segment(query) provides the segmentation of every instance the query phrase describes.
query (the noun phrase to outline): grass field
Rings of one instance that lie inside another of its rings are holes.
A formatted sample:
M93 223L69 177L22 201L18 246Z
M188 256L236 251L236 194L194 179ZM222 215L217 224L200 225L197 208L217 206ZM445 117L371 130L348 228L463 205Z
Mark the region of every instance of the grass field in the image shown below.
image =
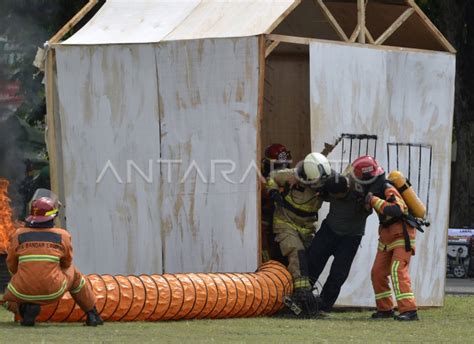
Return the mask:
M422 321L403 323L392 320L369 321L370 311L349 312L339 312L331 314L329 318L317 320L303 320L272 318L205 320L149 323L144 322L130 323L107 323L103 326L95 328L84 327L80 324L39 324L33 328L24 328L13 322L10 313L0 309L0 343L52 343L59 342L68 343L72 342L91 343L141 343L149 342L172 343L220 343L224 342L245 343L345 343L349 342L384 343L417 343L421 342L450 343L474 343L474 296L447 296L444 308L419 311Z

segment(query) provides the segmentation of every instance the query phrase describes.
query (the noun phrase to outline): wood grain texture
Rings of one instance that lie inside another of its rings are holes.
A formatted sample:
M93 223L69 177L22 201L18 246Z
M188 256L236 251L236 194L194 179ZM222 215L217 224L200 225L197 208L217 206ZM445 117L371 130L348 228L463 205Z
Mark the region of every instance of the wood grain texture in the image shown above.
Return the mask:
M63 44L107 44L140 43L181 40L251 36L270 32L289 13L299 4L299 0L269 0L247 1L192 0L182 1L157 0L149 1L112 1L108 0L101 8L91 21L69 39Z
M279 143L285 145L291 152L295 164L303 159L311 151L310 128L309 72L309 59L308 55L299 55L281 56L277 54L272 54L267 60L265 79L265 92L264 113L261 133L262 141L262 149L273 143Z
M160 109L162 140L161 145L162 159L181 160L180 164L170 164L170 170L163 170L163 188L160 197L162 238L165 272L193 271L253 271L257 268L258 256L258 188L255 168L244 181L240 181L253 161L258 167L257 156L258 140L257 136L259 77L259 37L234 39L207 39L198 41L164 42L156 46L159 86ZM226 181L220 172L230 169L229 164L221 160L228 160L235 163L235 171L227 177L236 184ZM214 179L212 183L212 160L216 161Z
M160 212L158 200L160 189L159 165L155 163L160 156L160 137L155 54L153 46L135 45L131 46L90 47L61 47L57 50L59 104L61 119L63 158L63 172L67 223L76 247L75 261L84 273L136 274L141 273L162 273L160 225ZM148 182L131 168L127 178L127 161L132 161L147 175L150 160L152 163L152 181ZM106 169L102 179L96 183L108 162L112 163L120 179L115 177L111 169Z
M452 122L454 91L455 59L453 55L425 52L386 51L364 47L352 47L328 43L313 42L310 47L312 139L313 149L320 147L322 143L341 133L368 134L378 135L377 150L377 159L386 169L387 165L386 146L387 142L408 142L430 144L433 149L429 218L432 224L425 234L417 234L417 254L413 258L411 268L412 281L419 306L439 306L443 305L446 261L446 236L449 212L449 190ZM374 306L374 296L370 280L370 269L376 253L378 219L373 214L368 220L366 232L349 276L337 304L356 306ZM341 155L340 148L328 157L337 160ZM408 153L400 153L399 159L406 165ZM426 167L427 161L424 157L422 164ZM424 171L423 178L429 178Z

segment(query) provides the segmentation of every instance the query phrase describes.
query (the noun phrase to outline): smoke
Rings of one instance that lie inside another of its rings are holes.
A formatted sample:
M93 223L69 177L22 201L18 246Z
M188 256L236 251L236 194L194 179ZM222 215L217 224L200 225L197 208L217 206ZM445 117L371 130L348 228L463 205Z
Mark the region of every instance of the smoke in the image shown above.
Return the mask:
M8 179L10 183L9 190L9 196L11 199L11 205L14 211L15 218L17 218L22 210L24 205L23 197L20 192L21 184L25 177L26 166L24 153L21 147L21 140L25 134L17 118L12 110L4 106L0 106L0 178Z

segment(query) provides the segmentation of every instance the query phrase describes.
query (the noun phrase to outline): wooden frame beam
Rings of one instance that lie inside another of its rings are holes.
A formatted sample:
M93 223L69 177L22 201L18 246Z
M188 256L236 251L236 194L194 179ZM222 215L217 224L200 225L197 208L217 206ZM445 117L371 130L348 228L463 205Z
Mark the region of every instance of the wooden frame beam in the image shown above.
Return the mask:
M365 31L366 37L369 43L371 44L375 44L375 41L372 35L368 29L366 27Z
M396 20L385 32L380 35L375 42L376 45L380 45L384 43L405 21L415 12L414 8L409 8L403 12Z
M63 179L60 174L60 170L62 167L62 159L60 147L58 143L58 136L60 126L58 114L55 113L55 105L57 101L56 96L56 67L55 50L51 48L53 44L59 43L62 38L83 19L85 15L91 11L98 2L98 0L90 0L86 5L53 36L48 40L47 45L45 71L46 116L47 129L46 134L46 140L49 159L51 188L60 198L64 203L64 186L62 182ZM58 226L65 226L64 217L57 217Z
M89 2L70 20L51 38L48 42L52 44L58 43L71 29L75 27L80 20L88 13L89 13L92 8L98 3L98 0L89 0Z
M358 38L358 43L365 44L366 42L366 33L365 35L366 27L366 7L365 0L357 0L357 11L358 25L360 28L360 30Z
M358 37L360 32L360 27L361 26L357 25L355 30L353 32L349 39L349 42L354 43Z
M266 37L268 40L281 42L284 43L296 44L305 45L309 45L311 41L319 41L318 39L314 39L302 37L273 34L267 34Z
M324 14L333 28L336 32L339 37L342 41L349 42L349 39L335 18L327 7L322 0L315 0L317 3L321 8Z
M331 40L303 37L275 34L265 34L266 39L272 41L276 41L284 43L306 45L310 45L312 42L329 43L347 46L361 46L357 43L345 42ZM450 54L449 52L441 51L434 51L422 49L401 47L370 44L368 47L373 49L389 51L397 51L402 52L406 51L417 52L429 52L435 54Z
M436 39L448 52L452 53L456 53L456 50L451 44L444 36L436 27L419 7L415 2L414 0L407 0L408 5L410 5L421 19L423 23L433 34Z
M265 58L267 58L280 43L279 41L272 41L271 43L266 46L265 51Z

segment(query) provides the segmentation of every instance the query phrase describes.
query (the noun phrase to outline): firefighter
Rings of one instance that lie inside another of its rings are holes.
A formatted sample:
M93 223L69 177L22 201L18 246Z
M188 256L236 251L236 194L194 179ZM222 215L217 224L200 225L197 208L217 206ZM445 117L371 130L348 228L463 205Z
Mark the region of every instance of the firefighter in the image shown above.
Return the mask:
M411 256L415 254L415 237L416 229L407 223L408 207L400 194L393 185L387 181L383 168L379 166L375 159L370 156L364 156L355 160L353 164L353 175L358 181L361 188L365 189L366 193L365 201L367 208L372 208L378 213L380 222L378 249L371 273L372 283L374 288L377 311L371 315L373 319L393 318L402 321L418 320L416 301L411 286L409 267ZM393 308L392 291L389 285L389 277L390 275L398 308L399 315L395 315Z
M262 161L262 173L264 178L268 178L271 172L287 168L291 168L290 167L292 160L291 152L282 144L276 143L277 144L272 144L266 147L264 154L264 158Z
M312 293L312 286L309 279L306 253L305 251L310 244L316 228L316 222L318 218L318 211L322 203L318 195L318 190L332 173L330 164L326 157L319 153L310 153L298 167L293 169L285 169L273 172L267 182L267 187L270 198L275 205L275 209L273 221L273 231L275 235L275 239L279 244L282 253L288 260L288 269L293 276L294 284L294 292L293 299L304 311L305 315L311 315L315 306L315 299Z
M55 228L54 221L58 214L59 208L59 203L56 196L50 191L45 189L38 189L35 194L30 204L30 214L26 219L25 228L19 228L12 236L7 258L7 266L12 277L4 296L4 306L9 310L22 316L21 325L26 326L34 326L36 318L40 312L40 306L53 303L61 298L65 292L69 291L72 297L86 314L86 325L93 326L104 324L95 307L96 299L90 286L86 281L84 277L72 263L73 253L70 234L65 229Z
M261 231L262 237L262 261L264 262L270 260L270 259L279 261L287 266L287 260L284 258L278 245L275 241L275 237L272 230L274 206L269 197L264 184L262 188L261 202L262 206L262 227ZM264 159L262 159L262 176L267 180L271 172L283 169L290 168L292 160L291 152L283 145L278 143L267 146L264 153Z
M366 220L372 211L365 208L363 195L355 190L350 176L335 174L326 182L320 197L330 204L329 212L315 236L308 250L309 277L314 281L318 280L331 255L334 259L331 264L331 269L317 301L319 309L325 312L330 312L339 295L341 288L348 276L354 259L365 231Z

